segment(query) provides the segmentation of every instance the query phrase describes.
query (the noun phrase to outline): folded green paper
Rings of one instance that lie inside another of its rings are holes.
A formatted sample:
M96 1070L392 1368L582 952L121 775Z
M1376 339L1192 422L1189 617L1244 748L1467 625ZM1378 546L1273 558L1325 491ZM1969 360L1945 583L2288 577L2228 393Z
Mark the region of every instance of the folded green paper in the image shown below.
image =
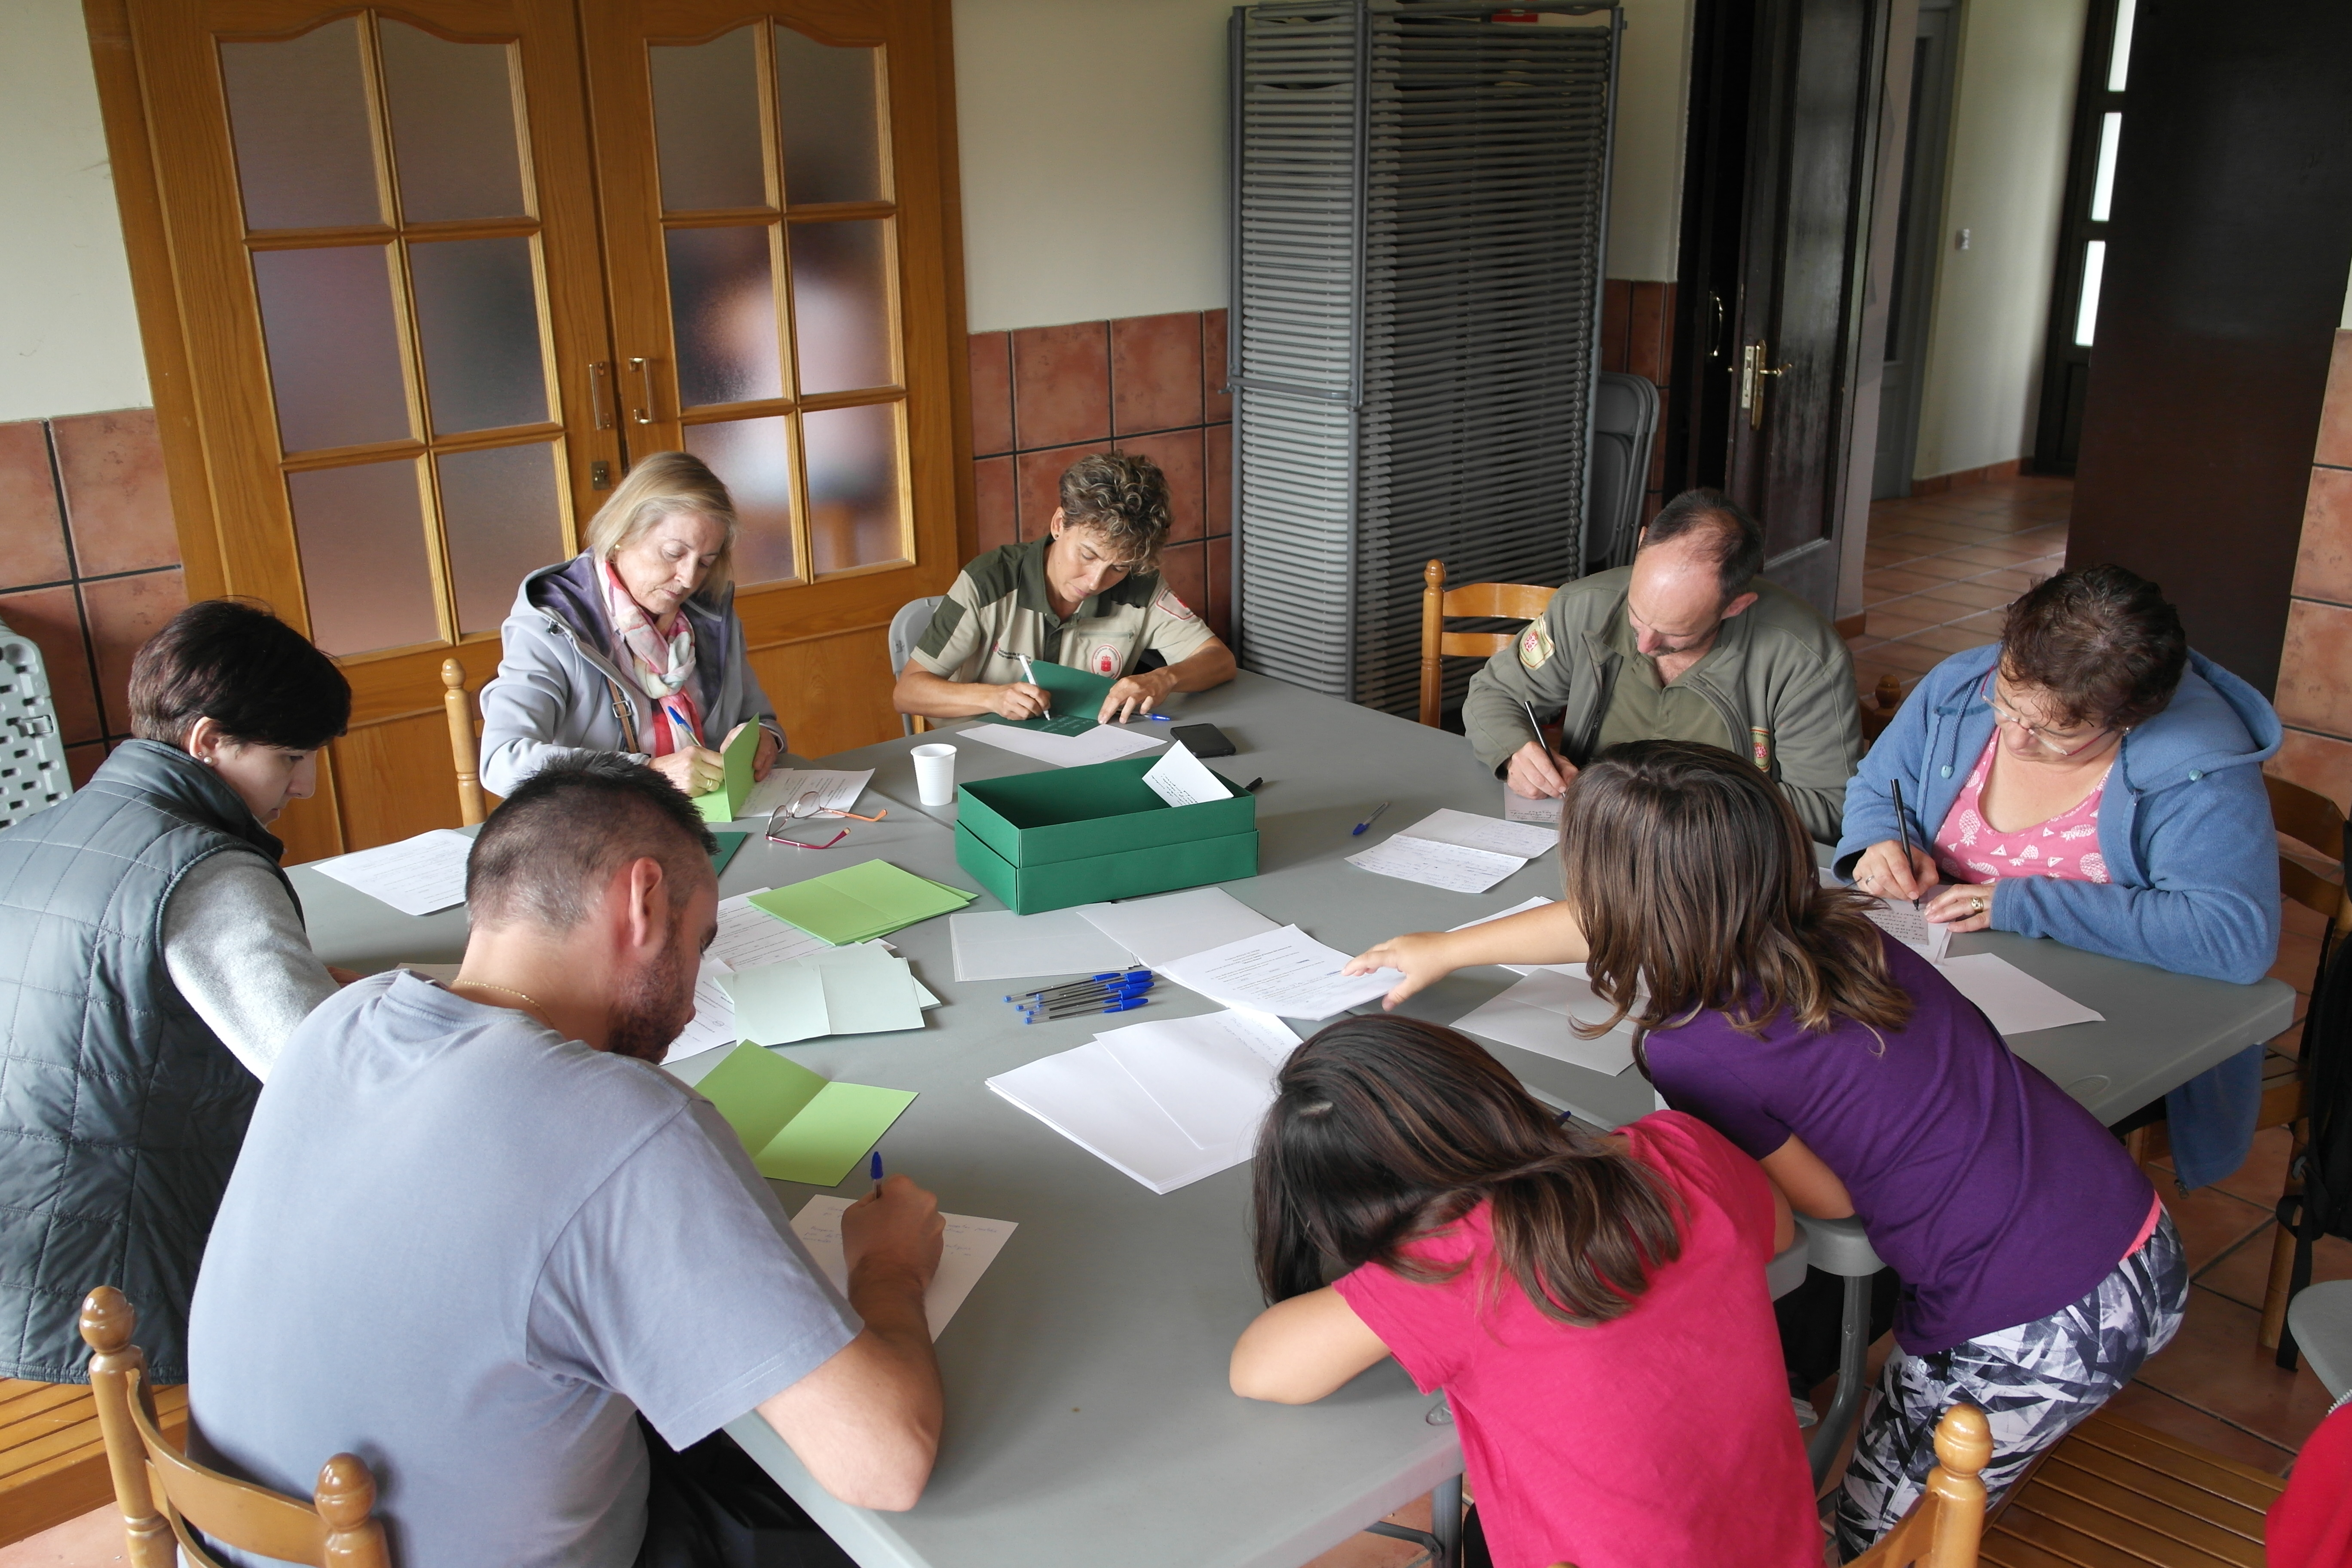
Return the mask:
M755 1045L741 1044L694 1087L719 1110L751 1155L756 1168L766 1177L824 1186L838 1185L916 1098L915 1092L832 1081L804 1067Z
M731 822L739 817L753 785L753 766L761 729L757 722L746 722L726 744L721 752L723 777L720 786L693 798L707 822L720 824Z
M960 910L978 896L911 874L885 860L867 861L805 881L750 895L751 905L837 947L861 942L936 916Z
M979 716L983 720L1042 732L1073 735L1086 732L1097 727L1097 718L1116 679L1044 659L1033 659L1028 663L1033 683L1048 694L1051 717L1015 721L987 713Z

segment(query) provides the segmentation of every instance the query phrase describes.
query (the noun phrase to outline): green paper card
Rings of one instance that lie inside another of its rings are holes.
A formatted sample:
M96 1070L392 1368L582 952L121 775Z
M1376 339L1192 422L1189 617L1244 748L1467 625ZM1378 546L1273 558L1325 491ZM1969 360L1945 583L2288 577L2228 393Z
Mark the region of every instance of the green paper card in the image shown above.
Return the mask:
M1031 659L1029 666L1034 684L1048 693L1052 717L1013 722L992 714L980 715L983 719L1040 732L1076 735L1097 728L1097 718L1115 679L1045 659Z
M736 821L751 789L754 761L761 732L760 724L750 722L743 724L721 752L724 779L720 786L693 798L707 822L721 824Z
M711 856L714 872L722 874L750 835L745 832L713 831L712 837L719 846Z
M752 894L751 904L837 947L859 942L961 908L977 896L918 877L885 861L869 861L803 882Z
M721 975L719 983L734 1003L736 1029L740 1039L764 1046L792 1044L836 1032L831 1025L822 973L792 962L765 965Z
M752 1044L740 1046L695 1086L728 1120L763 1176L822 1186L838 1185L916 1098L915 1092L830 1081L808 1068Z

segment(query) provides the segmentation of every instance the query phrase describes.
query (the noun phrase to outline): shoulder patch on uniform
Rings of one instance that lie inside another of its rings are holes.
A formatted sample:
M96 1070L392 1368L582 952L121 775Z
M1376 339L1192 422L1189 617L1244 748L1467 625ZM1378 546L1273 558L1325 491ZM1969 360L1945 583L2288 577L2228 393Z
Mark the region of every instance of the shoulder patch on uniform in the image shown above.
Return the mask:
M963 570L963 575L971 584L974 601L972 608L981 608L1018 593L1025 553L1030 552L1030 545L1015 544L997 548L973 559Z
M1102 643L1094 647L1087 657L1087 667L1097 675L1108 677L1115 676L1118 673L1121 650L1117 644Z
M1517 646L1517 657L1523 667L1531 669L1538 668L1551 658L1555 650L1544 621L1538 619L1528 624L1518 638Z
M944 648L967 615L966 606L952 597L946 597L940 602L927 629L916 645L916 650L935 658Z
M1194 612L1177 596L1171 588L1163 586L1152 601L1153 607L1176 619L1190 621L1197 618Z

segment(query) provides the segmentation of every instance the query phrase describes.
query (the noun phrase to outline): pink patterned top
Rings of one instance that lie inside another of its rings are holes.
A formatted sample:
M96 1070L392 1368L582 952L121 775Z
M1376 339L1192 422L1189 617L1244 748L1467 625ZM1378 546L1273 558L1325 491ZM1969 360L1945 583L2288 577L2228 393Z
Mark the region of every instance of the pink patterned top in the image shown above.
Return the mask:
M1955 882L1979 884L2003 878L2033 877L2105 883L2110 880L2098 839L2097 816L2107 776L2105 773L2085 798L2070 809L2040 824L2006 834L1993 828L1983 818L1979 802L2000 740L1998 727L1934 837L1936 858L1944 876Z

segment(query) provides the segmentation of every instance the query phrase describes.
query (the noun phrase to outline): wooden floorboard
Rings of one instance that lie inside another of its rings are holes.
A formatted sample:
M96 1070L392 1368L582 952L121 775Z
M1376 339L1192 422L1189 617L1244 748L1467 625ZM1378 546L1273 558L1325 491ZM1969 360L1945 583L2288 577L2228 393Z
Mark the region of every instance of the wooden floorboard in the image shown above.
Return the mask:
M2059 1462L2107 1484L2137 1491L2251 1542L2262 1541L2264 1510L2219 1495L2089 1444L2062 1445Z
M2151 1558L2115 1543L2104 1528L2089 1533L2045 1512L2038 1506L2021 1505L2007 1511L1997 1532L2040 1547L2086 1568L2149 1568L2150 1563L2161 1563L2166 1568L2227 1568L2221 1560L2183 1547L2175 1557Z
M2077 1560L2061 1555L1996 1529L1987 1534L1981 1545L1979 1562L1983 1568L2082 1568Z
M2062 1456L2042 1470L2040 1483L2045 1492L2115 1517L2124 1528L2113 1540L2145 1555L2161 1559L2166 1539L2242 1568L2264 1568L2259 1531L2252 1540L2237 1530L2227 1528L2166 1501L2151 1488L2164 1478L2153 1476L2139 1487L2120 1486L2065 1463ZM2057 1517L2072 1520L2070 1513L2057 1513ZM2043 1512L2057 1512L2045 1505Z
M2243 1506L2263 1511L2285 1488L2282 1479L2137 1424L2113 1417L2095 1416L2070 1434L2062 1446L2086 1444L2163 1473Z
M18 1384L0 1389L0 1545L13 1542L85 1514L113 1500L112 1485L94 1404L86 1385ZM159 1425L167 1439L184 1444L188 1424L186 1389L182 1385L154 1389Z

